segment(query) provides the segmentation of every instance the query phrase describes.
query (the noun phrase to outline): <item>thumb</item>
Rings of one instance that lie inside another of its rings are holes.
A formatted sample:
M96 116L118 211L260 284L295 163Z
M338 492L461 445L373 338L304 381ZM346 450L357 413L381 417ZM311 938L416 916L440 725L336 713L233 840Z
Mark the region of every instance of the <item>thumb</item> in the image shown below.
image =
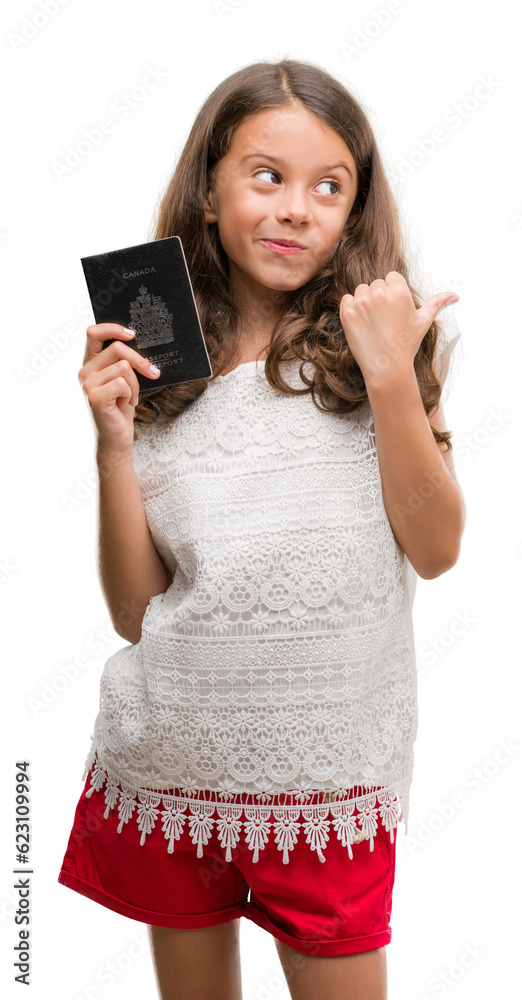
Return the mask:
M418 316L424 321L424 320L430 325L436 317L439 312L447 306L456 302L459 300L459 296L454 293L449 293L437 294L428 299L417 312Z

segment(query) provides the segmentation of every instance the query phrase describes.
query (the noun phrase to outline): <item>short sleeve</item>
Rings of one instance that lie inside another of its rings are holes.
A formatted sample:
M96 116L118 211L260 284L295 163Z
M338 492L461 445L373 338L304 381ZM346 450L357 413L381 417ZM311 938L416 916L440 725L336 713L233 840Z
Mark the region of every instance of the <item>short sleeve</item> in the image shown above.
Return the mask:
M461 338L460 331L452 336L449 340L442 342L438 349L436 356L436 362L440 380L443 388L451 367L450 363L452 355L456 345Z

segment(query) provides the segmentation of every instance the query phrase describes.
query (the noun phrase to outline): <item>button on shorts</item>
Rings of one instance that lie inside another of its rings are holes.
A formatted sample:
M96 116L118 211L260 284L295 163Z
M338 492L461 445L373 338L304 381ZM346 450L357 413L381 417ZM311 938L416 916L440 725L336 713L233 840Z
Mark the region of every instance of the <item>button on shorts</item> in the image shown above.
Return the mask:
M390 922L395 871L396 837L392 838L379 819L372 851L368 838L351 844L352 859L332 828L324 852L325 862L321 862L301 829L286 865L272 835L254 863L253 853L241 833L230 861L226 861L215 827L199 859L186 822L171 854L159 821L141 844L136 822L128 821L118 834L119 816L115 806L104 819L106 805L103 788L85 797L91 780L88 774L79 802L57 882L126 917L153 925L176 928L210 927L244 916L287 945L304 954L331 956L363 953L390 944L392 933Z

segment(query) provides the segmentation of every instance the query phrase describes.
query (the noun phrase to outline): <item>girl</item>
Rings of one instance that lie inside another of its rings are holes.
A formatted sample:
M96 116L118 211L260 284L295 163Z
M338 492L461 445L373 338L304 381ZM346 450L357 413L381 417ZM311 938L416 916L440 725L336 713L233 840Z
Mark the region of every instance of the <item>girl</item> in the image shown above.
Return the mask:
M432 579L456 565L466 514L439 399L455 339L444 345L436 314L457 296L442 292L423 303L409 281L396 208L368 120L360 106L337 80L309 63L286 60L247 65L218 86L200 109L160 207L154 239L178 235L184 247L213 372L212 378L139 393L135 369L154 379L149 363L124 343L135 334L116 324L91 325L80 380L95 419L100 480L100 576L115 629L129 643L106 661L85 780L58 881L112 910L147 923L157 981L162 1000L240 998L239 922L244 915L272 934L294 1000L382 1000L385 996L397 825L407 818L417 720L415 656L411 614L416 578Z

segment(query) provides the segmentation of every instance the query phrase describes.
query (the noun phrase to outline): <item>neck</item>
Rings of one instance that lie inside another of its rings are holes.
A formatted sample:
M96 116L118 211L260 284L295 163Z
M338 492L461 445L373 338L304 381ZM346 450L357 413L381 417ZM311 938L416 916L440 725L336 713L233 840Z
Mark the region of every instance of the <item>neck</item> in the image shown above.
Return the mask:
M255 349L256 345L260 347L269 342L274 326L289 300L289 292L271 289L251 280L247 281L242 280L235 267L231 267L229 290L236 304L240 318L240 329L241 343Z

